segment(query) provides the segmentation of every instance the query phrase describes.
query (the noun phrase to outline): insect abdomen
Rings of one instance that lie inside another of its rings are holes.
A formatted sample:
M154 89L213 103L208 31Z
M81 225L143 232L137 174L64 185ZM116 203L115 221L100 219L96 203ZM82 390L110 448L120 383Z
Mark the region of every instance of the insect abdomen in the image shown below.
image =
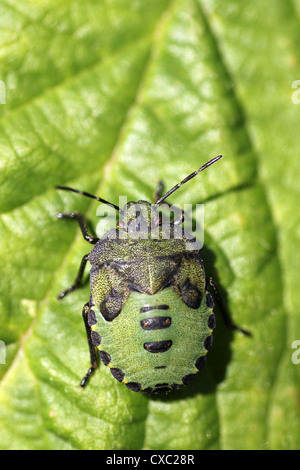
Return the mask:
M170 287L152 295L143 294L136 292L132 292L121 313L112 321L108 322L98 312L97 321L92 327L97 339L94 344L98 348L102 362L110 367L113 376L133 391L155 392L165 392L190 383L197 371L202 368L206 361L206 355L212 344L212 332L215 324L210 295L206 292L198 309L193 309L187 306Z

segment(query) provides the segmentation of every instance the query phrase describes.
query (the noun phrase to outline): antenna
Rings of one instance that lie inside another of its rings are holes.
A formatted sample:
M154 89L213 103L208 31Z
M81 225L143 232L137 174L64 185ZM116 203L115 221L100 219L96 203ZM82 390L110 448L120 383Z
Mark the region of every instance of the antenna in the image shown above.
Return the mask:
M56 189L69 191L72 192L77 193L81 195L89 197L109 206L112 207L119 212L120 212L120 208L112 203L109 202L99 197L93 195L84 191L81 191L70 187L60 186L56 186Z
M168 197L178 189L184 184L193 178L199 173L217 161L223 157L223 155L219 155L208 162L197 170L192 173L179 183L177 184L171 189L161 197L158 200L155 205L158 206Z

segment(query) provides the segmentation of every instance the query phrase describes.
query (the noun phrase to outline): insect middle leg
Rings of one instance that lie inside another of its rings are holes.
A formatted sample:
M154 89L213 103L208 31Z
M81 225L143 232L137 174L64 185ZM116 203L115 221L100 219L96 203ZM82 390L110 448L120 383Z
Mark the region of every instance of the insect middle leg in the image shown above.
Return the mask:
M57 297L58 300L60 300L66 296L68 294L76 289L80 288L82 285L82 281L84 272L88 258L89 254L85 254L87 255L84 255L81 261L77 276L74 283L69 287L61 292L60 293Z
M99 238L92 236L88 233L86 223L84 217L79 213L71 212L73 213L57 213L57 217L63 219L65 218L70 219L75 219L79 225L84 238L87 241L91 244L96 244ZM63 291L56 297L60 300L64 297L69 293L82 286L82 280L84 272L85 267L88 259L88 255L84 255L82 259L76 279L73 285L72 285Z
M248 331L239 327L233 322L227 309L225 306L217 286L214 280L211 277L206 279L206 284L210 286L215 294L215 298L217 302L224 321L225 325L230 328L234 330L240 331L242 333L248 336L251 336L251 333Z
M82 312L82 316L84 321L87 337L90 355L91 366L83 378L80 383L80 386L83 387L87 384L86 383L90 376L91 376L98 366L98 362L96 353L95 348L92 342L91 333L91 328L88 322L88 314L90 310L89 303L86 303L83 308Z

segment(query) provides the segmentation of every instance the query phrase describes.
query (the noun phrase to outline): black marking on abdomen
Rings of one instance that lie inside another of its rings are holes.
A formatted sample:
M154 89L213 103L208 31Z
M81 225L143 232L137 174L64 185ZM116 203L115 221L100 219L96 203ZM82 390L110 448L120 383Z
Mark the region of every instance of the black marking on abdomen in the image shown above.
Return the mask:
M156 306L145 306L140 309L140 313L142 313L150 311L155 309L162 310L169 310L169 305L160 305Z
M174 383L171 385L172 389L176 390L180 390L179 389L183 387L181 386L183 385Z
M154 394L165 393L169 393L172 389L168 387L159 387L161 388L154 389L153 392Z
M137 392L141 390L141 384L136 382L130 382L125 384L127 388L133 391Z
M111 362L111 357L107 352L103 351L99 351L99 356L103 364L106 366Z
M213 330L214 328L215 330L216 324L216 319L214 314L212 312L208 318L207 324L209 328Z
M95 313L94 310L90 309L88 313L88 325L91 326L95 325L97 322L98 321Z
M155 369L164 369L168 366L157 366L155 367L153 368Z
M189 374L182 377L182 382L184 385L188 385L194 380L195 376L194 374Z
M210 351L212 349L213 339L213 335L211 335L207 337L204 342L204 346L207 351Z
M95 331L91 331L91 340L94 346L97 347L101 344L101 337L99 333Z
M198 358L195 364L195 365L199 371L202 370L205 365L205 364L207 360L207 356L202 356Z
M214 300L212 296L209 292L206 292L206 306L209 308L213 309L215 305L214 302Z
M120 382L122 382L124 378L125 374L121 369L115 368L111 368L110 371L114 378Z
M142 390L142 391L144 394L148 394L152 392L153 390L153 388L152 387L148 387L148 388Z
M147 318L143 320L141 320L141 327L145 330L152 330L163 329L168 328L171 324L171 317L157 316L155 317Z
M172 340L167 340L163 341L159 341L147 342L143 345L145 350L151 353L159 353L166 352L172 345Z

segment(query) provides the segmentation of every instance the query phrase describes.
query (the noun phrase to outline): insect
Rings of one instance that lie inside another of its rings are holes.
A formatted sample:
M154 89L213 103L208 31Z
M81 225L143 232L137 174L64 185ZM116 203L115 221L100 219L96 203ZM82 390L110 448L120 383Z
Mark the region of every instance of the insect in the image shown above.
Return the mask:
M187 236L176 237L180 226L182 235L183 213L179 219L164 225L158 212L162 202L184 184L223 156L219 155L188 176L162 196L162 184L155 193L154 204L146 201L128 202L123 209L101 198L70 187L56 186L61 190L71 191L94 199L115 209L119 214L118 226L110 230L100 239L89 234L83 216L78 213L58 213L57 217L63 219L76 219L85 240L94 246L90 253L83 256L75 282L59 294L58 300L81 286L87 261L91 263L90 278L91 299L83 306L82 314L87 335L91 364L80 384L83 388L98 365L97 351L103 364L109 367L113 377L133 391L141 391L145 393L166 393L191 383L196 373L203 368L213 343L213 331L216 325L213 297L209 291L210 287L219 299L216 285L211 278L207 279L197 243L193 249L187 250ZM226 310L221 303L221 312L227 325L246 334L250 334L234 324Z

